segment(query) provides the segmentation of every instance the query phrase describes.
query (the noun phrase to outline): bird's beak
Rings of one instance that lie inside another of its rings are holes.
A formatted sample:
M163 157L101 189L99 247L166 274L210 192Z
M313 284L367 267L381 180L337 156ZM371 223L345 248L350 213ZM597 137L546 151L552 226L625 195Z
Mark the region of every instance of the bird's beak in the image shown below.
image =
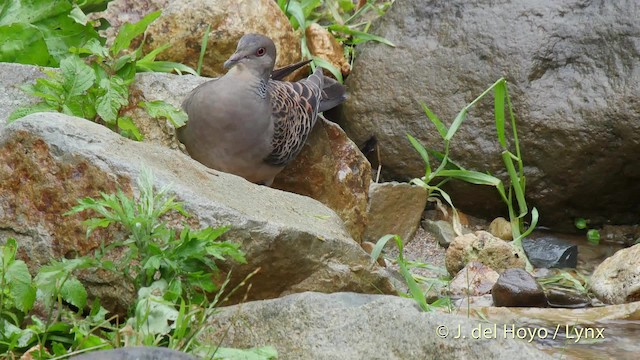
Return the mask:
M231 55L231 56L223 65L225 69L228 69L235 65L236 63L244 57L244 54L242 54L237 52Z

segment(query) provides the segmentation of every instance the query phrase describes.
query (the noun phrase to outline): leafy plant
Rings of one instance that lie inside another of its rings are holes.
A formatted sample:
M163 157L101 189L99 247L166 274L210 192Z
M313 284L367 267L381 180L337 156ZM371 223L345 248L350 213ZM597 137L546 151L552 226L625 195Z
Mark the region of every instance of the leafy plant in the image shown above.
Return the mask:
M188 216L180 203L175 201L175 197L169 196L167 187L155 191L153 185L153 175L145 169L138 180L139 199L135 200L127 196L120 190L115 194L101 193L100 199L86 198L79 200L79 204L66 214L72 214L91 210L99 215L86 221L88 236L96 229L107 227L113 224L120 224L131 234L126 240L112 243L106 248L124 247L128 250L115 268L122 269L125 274L137 274L132 280L137 288L148 287L159 277L166 280L172 295L170 300L175 300L184 294L190 299L197 302L203 299L203 292L211 292L219 290L211 280L211 274L219 272L214 260L222 260L229 257L240 263L246 262L237 244L217 241L219 237L227 231L229 227L211 228L192 230L186 223L179 235L160 219L171 212L176 212L184 216Z
M444 141L444 153L430 152L440 161L440 165L432 171L429 153L412 135L407 135L412 145L420 155L425 163L425 175L419 179L413 179L412 183L422 186L427 190L429 195L433 193L443 198L453 209L454 229L460 235L460 226L457 212L450 197L441 187L451 179L457 179L474 184L492 186L496 188L503 202L507 205L513 238L513 244L521 257L525 259L528 270L533 269L522 247L522 239L530 234L538 223L538 210L534 207L531 211L531 218L529 227L525 229L525 217L529 212L525 197L525 183L524 168L518 140L515 120L510 99L507 91L506 80L501 78L460 111L448 129L444 124L425 104L421 104L426 115L433 124ZM491 91L494 91L494 110L497 138L502 150L502 159L508 174L507 186L497 177L476 171L465 169L449 159L450 142L473 106ZM510 122L514 152L509 149L505 127L507 116ZM434 185L432 184L436 178L445 178Z
M149 24L161 15L159 10L146 16L136 24L123 24L110 48L104 47L102 39L91 38L80 46L69 47L69 52L60 58L60 71L44 70L47 77L37 79L35 84L26 85L22 88L27 94L42 98L44 102L16 109L8 118L10 122L32 113L46 111L55 111L84 118L100 123L125 136L137 140L142 140L142 135L130 117L120 115L125 107L129 105L129 87L134 80L136 72L145 71L174 71L196 73L184 64L155 60L156 56L169 46L162 46L145 55L141 54L144 40L135 51L128 51L133 40L144 33ZM155 101L148 109L163 110L165 115L172 121L177 120L179 109L169 112L167 103L161 108Z
M370 21L359 22L355 21L367 12L376 9L380 16L393 1L388 1L379 6L374 5L374 1L369 1L358 10L351 0L278 0L278 4L281 10L288 16L294 30L299 30L301 38L301 50L303 58L313 60L311 67L320 66L331 72L338 81L343 82L341 71L322 58L313 55L309 49L305 33L306 28L313 23L329 23L327 27L345 47L345 54L348 58L352 58L354 45L368 41L375 41L394 46L391 42L381 37L368 33Z
M153 186L153 175L145 169L138 180L140 195L135 199L119 191L115 195L102 194L99 199L84 198L67 215L89 210L98 216L85 220L89 237L95 229L117 225L129 232L125 240L102 246L92 255L54 261L40 268L33 280L24 262L16 260L17 242L10 238L4 246L0 246L0 352L0 358L15 358L21 354L39 359L66 357L88 351L131 345L166 346L215 359L230 358L273 359L277 357L275 349L268 347L244 350L224 348L199 343L196 336L204 328L208 318L214 314L216 306L242 287L258 270L250 274L223 298L223 291L229 282L229 277L218 286L211 279L220 272L215 262L229 257L237 262L244 262L244 256L236 244L217 240L228 228L207 228L192 231L185 223L179 235L167 225L166 218L171 212L189 216L166 188L156 191ZM138 293L130 318L120 325L111 323L116 317L105 319L107 311L101 307L98 299L93 299L89 315L82 315L88 304L87 291L74 274L79 269L104 269L118 273L132 280ZM122 258L114 261L105 256L117 247L124 247ZM37 300L45 311L28 318ZM215 293L213 300L204 296L204 292Z
M4 0L0 8L0 36L3 40L0 44L0 62L13 62L54 67L58 67L60 63L68 54L71 47L83 47L88 41L97 41L104 44L92 22L88 21L86 14L104 10L111 0Z
M394 240L399 250L397 260L400 271L408 286L410 295L424 311L432 311L432 306L428 304L424 294L411 273L409 271L408 261L403 258L403 242L399 235L389 235L386 235L379 239L371 253L372 262L376 262L385 246L389 240Z

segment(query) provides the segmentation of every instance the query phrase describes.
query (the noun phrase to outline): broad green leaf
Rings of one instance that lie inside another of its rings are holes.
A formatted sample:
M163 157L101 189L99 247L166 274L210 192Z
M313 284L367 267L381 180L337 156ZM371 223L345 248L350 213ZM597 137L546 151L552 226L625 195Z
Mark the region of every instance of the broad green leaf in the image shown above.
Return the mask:
M143 136L140 132L138 128L130 117L124 116L123 117L119 117L117 123L122 135L133 140L139 141L143 141Z
M43 34L50 56L49 66L58 66L59 62L69 56L69 49L73 47L80 48L84 46L90 39L99 39L99 34L90 24L84 25L79 24L65 14L62 14L55 18L51 18L35 24Z
M155 100L157 101L141 102L138 105L146 110L149 115L154 118L165 118L169 120L175 128L183 127L188 119L187 114L183 111L161 100Z
M15 23L32 24L49 18L53 18L67 13L71 10L71 3L67 0L3 0L3 4L0 7L0 25L6 25Z
M17 309L26 313L32 308L36 295L36 290L32 283L32 279L26 264L20 260L16 260L8 266L5 276L9 286L9 290L14 300Z
M69 17L79 24L84 25L86 25L88 20L87 16L77 4L74 4L69 14Z
M79 308L81 312L86 304L87 298L87 294L86 290L80 281L74 277L70 277L65 281L60 289L60 293L63 299L78 308Z
M100 57L101 58L106 58L108 55L108 48L102 45L98 39L91 39L80 48L74 47L70 48L70 52L77 54L88 54ZM95 62L94 65L98 65Z
M102 90L102 94L98 96L96 110L99 116L108 123L115 123L118 117L119 110L124 106L128 104L128 97L129 95L128 88L119 76L114 76L108 79L102 79L100 82L100 86Z
M60 66L63 78L63 87L67 97L71 97L81 95L93 85L96 77L92 68L86 64L77 56L69 56L61 61Z
M498 140L502 147L506 149L507 146L505 136L505 98L505 88L506 84L503 82L494 87L494 105L495 121L498 139Z
M41 31L33 25L17 23L16 24L0 26L0 62L5 62L27 64L46 66L49 62L49 53L48 48Z
M144 33L150 23L157 19L161 15L161 11L159 10L147 15L141 20L134 24L127 23L121 26L117 35L111 47L111 54L115 57L122 51L129 48L133 39Z
M420 101L419 102L421 106L422 106L423 110L429 119L434 125L441 136L444 140L446 138L447 130L446 126L445 126L439 118L433 113L431 111L424 102Z

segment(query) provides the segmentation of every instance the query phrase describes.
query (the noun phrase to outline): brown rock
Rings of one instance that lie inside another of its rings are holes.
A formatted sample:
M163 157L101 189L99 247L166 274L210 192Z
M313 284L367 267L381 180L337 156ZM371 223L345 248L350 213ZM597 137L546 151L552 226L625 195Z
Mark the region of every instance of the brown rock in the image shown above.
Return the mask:
M336 67L340 71L343 76L347 76L350 72L350 66L344 55L344 50L342 47L329 31L328 31L322 26L316 23L312 23L305 31L305 34L308 48L313 55L321 58L327 61Z
M336 212L344 222L347 229L355 241L361 242L367 225L368 192L371 176L371 168L369 163L356 146L346 135L338 125L328 121L320 121L310 135L302 151L276 178L272 186L282 190L308 196L321 202Z
M596 268L590 280L591 285L591 289L598 299L607 304L622 304L636 301L640 301L640 243L631 247L617 251L613 256L607 258Z
M509 268L525 268L525 261L517 255L515 248L509 243L495 237L489 233L484 231L476 231L475 233L462 235L455 238L447 250L445 261L446 267L451 275L457 274L465 265L471 261L477 261L499 272L503 271Z
M449 293L452 295L477 296L485 295L490 293L492 288L500 276L495 270L478 262L469 262L453 279L449 285Z
M538 284L534 277L525 270L517 268L512 268L504 271L500 276L492 289L492 294L494 305L499 307L503 306L508 307L547 307L547 300L545 294L540 284Z
M509 221L502 217L496 217L491 223L489 227L489 232L493 235L499 238L504 240L509 241L513 240L513 237L511 229L511 225Z
M172 46L160 54L157 59L181 62L196 69L203 37L208 25L212 25L202 68L202 76L216 77L224 73L222 63L235 51L238 40L246 33L254 32L269 36L275 43L278 54L276 68L300 61L300 41L294 32L287 17L279 8L276 2L268 0L244 1L222 0L185 0L172 2L164 8L162 16L152 23L147 30L146 52L168 43Z
M368 224L364 236L365 240L375 243L383 236L387 234L395 234L400 236L405 244L411 241L420 223L421 217L427 202L427 193L424 188L404 183L391 182L387 183L371 183L369 190L369 203L367 208L368 218Z
M224 238L241 244L248 263L240 265L230 261L219 264L223 271L233 270L229 288L233 288L257 268L262 270L248 282L253 285L247 299L265 299L295 292L311 291L332 292L341 291L387 293L395 292L387 273L378 267L370 268L370 257L347 233L341 220L333 211L312 199L252 184L239 177L210 170L181 153L152 144L130 141L95 123L58 113L36 113L0 128L0 242L9 237L16 237L21 248L19 255L33 270L55 258L87 254L101 243L123 238L118 229L100 229L87 239L81 221L90 214L63 216L81 197L98 196L100 191L114 193L118 187L128 194L135 193L135 180L144 167L154 172L156 189L168 186L192 217L188 220L193 228L228 225L230 229ZM128 308L136 294L119 273L110 279L102 273L94 273L92 277L81 278L91 296L99 296L103 305L111 310ZM181 215L172 214L166 218L171 224L180 224L185 220ZM240 301L245 294L241 290L233 301Z

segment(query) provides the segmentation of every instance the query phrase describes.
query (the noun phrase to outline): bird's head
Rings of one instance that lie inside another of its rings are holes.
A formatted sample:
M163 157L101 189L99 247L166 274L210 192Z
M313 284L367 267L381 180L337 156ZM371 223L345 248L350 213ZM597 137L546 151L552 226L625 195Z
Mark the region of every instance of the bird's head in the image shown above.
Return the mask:
M248 68L262 74L270 75L275 65L276 55L276 48L272 40L264 35L256 34L245 34L238 43L235 53L224 63L224 68L229 69L238 64L242 64Z

